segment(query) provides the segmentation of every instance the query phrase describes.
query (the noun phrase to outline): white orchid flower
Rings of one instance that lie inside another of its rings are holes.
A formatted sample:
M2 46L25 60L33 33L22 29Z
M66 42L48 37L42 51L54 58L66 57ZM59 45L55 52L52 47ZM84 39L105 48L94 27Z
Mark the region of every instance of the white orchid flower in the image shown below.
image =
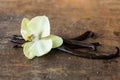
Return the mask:
M24 55L29 59L31 59L35 57L35 56L40 57L38 56L42 56L48 53L52 48L56 48L62 45L63 41L64 40L60 37L55 35L51 35L50 32L50 25L48 17L44 16L39 16L35 17L30 20L26 18L25 17L22 21L21 28L21 33L22 37L26 40L24 41L29 41L25 43L24 42L23 47Z

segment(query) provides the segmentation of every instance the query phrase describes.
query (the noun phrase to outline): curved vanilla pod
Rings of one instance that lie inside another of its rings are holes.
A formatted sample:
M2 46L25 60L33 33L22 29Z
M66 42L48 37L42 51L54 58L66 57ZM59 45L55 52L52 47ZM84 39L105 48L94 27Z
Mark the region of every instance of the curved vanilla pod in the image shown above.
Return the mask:
M25 43L25 41L21 35L13 35L13 36L10 41L17 44L21 44Z
M24 42L20 40L16 40L12 39L10 41L17 44L23 44Z
M61 47L57 48L59 50L70 54L76 56L90 59L105 59L103 60L113 59L119 57L120 53L119 52L119 48L117 47L115 47L116 51L114 54L111 54L105 55L97 53L93 54L88 52L85 52L77 51L66 46L62 45Z
M72 40L63 39L64 43L62 44L70 46L75 46L79 48L87 48L91 49L95 51L96 50L96 46L94 42L94 44L89 44L82 41Z
M18 40L24 40L22 36L20 35L13 35L13 39Z
M95 33L94 35L94 32L90 31L86 31L86 32L77 37L71 39L73 40L77 40L82 41L86 39L94 37Z
M22 48L22 46L20 45L14 45L13 48Z
M95 43L90 43L96 46L98 46L102 45L98 42L93 42Z

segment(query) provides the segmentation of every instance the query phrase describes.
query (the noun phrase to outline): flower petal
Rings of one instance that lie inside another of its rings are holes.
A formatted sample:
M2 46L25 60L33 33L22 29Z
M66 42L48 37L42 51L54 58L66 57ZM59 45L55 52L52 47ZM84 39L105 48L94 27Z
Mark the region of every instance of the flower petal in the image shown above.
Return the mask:
M51 34L51 35L47 37L50 38L52 41L52 45L53 43L52 48L56 48L62 45L63 43L63 39L61 37L54 35Z
M24 39L27 41L27 40L30 41L37 38L37 39L49 36L50 34L50 24L48 18L49 17L43 16L39 16L32 18L30 21L26 18L25 17L22 21L21 28L21 33Z
M47 38L43 38L43 39L35 41L25 43L23 46L24 55L29 59L31 59L35 57L35 56L39 56L37 57L42 56L48 53L52 48L52 40Z
M38 16L33 18L29 21L27 26L28 26L31 33L32 35L33 33L33 36L40 38L42 38L50 35L50 24L48 18L49 17L43 16Z
M30 32L28 28L27 23L30 21L26 18L25 17L22 21L21 26L21 34L26 41L29 40L28 37L29 35L30 37Z

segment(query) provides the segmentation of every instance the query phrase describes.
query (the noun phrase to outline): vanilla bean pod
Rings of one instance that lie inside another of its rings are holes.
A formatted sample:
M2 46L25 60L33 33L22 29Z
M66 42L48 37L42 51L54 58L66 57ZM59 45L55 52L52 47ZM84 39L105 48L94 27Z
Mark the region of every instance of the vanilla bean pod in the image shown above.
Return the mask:
M75 46L79 48L88 48L93 50L96 51L96 46L93 44L89 44L82 41L72 40L63 39L64 43L63 42L64 45Z
M71 39L73 40L77 40L81 41L85 40L89 38L93 38L95 34L93 33L95 32L90 31L86 31L86 32L77 37Z
M114 47L116 48L116 52L112 54L106 55L96 53L94 54L87 52L89 53L78 51L77 51L66 46L62 45L61 47L57 48L59 50L70 54L76 56L90 59L101 59L105 60L112 59L119 57L119 48L118 47Z

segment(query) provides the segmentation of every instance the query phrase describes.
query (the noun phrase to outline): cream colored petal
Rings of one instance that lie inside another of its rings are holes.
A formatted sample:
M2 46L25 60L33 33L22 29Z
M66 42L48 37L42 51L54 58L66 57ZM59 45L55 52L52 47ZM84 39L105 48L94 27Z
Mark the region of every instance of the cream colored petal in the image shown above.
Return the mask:
M49 17L43 16L38 16L33 18L28 22L27 26L30 28L28 28L31 33L32 33L35 38L38 37L38 38L42 38L50 35L50 24L48 18Z
M31 35L27 25L27 23L30 21L26 18L25 17L22 21L21 26L21 34L22 36L26 41L30 39L27 38Z
M52 40L53 46L52 44L52 48L56 48L62 45L63 43L63 39L61 37L54 35L51 34L51 35L47 37Z
M29 59L31 59L35 57L35 56L40 57L38 56L42 56L48 53L52 48L52 40L51 39L43 38L43 39L35 41L25 43L23 46L24 55Z

